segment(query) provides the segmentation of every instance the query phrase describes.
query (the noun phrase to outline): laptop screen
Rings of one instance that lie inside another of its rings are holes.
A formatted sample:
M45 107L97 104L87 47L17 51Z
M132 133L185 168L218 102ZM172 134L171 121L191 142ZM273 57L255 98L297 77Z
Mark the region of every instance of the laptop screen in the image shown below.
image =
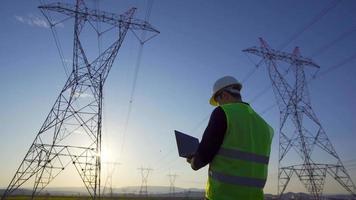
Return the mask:
M175 129L175 134L178 150L179 156L181 157L185 157L185 158L195 153L199 145L199 140L196 138L178 131L176 130Z

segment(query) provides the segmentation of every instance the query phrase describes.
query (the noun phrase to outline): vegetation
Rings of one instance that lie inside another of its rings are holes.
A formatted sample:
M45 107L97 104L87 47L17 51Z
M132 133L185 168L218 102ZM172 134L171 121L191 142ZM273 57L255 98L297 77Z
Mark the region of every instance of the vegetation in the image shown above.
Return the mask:
M118 196L116 197L103 197L102 200L184 200L188 199L191 200L200 200L203 198L191 197L149 197L129 196ZM54 196L44 195L42 196L38 196L34 199L39 200L90 200L90 196ZM6 199L10 200L27 200L31 199L31 196L17 195L19 196L11 196Z

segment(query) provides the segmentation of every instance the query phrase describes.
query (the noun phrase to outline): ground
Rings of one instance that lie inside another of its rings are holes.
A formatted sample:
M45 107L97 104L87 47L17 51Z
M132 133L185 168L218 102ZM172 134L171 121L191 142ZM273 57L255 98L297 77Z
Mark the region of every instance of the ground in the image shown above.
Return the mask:
M192 200L200 200L204 198L190 197L123 197L117 196L119 197L108 198L110 197L103 197L102 200L183 200L187 199ZM86 196L39 196L34 199L38 200L89 200L90 198ZM31 198L30 196L12 196L7 198L9 200L27 200Z

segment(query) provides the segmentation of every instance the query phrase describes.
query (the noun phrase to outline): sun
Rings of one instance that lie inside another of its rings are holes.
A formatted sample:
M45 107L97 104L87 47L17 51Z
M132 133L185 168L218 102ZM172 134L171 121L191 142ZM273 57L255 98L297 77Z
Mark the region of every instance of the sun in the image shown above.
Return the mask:
M113 156L112 151L111 151L107 148L102 148L101 155L101 162L113 162Z

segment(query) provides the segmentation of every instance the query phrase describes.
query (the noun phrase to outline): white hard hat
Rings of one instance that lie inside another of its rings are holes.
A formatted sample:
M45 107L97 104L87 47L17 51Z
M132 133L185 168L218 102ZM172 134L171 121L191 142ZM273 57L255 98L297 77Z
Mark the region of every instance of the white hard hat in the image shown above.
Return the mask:
M210 102L211 105L216 106L218 105L214 98L217 92L224 88L235 85L235 87L236 85L238 90L241 90L242 86L242 84L233 77L231 76L224 76L216 81L213 87L213 90L212 95L209 102Z

